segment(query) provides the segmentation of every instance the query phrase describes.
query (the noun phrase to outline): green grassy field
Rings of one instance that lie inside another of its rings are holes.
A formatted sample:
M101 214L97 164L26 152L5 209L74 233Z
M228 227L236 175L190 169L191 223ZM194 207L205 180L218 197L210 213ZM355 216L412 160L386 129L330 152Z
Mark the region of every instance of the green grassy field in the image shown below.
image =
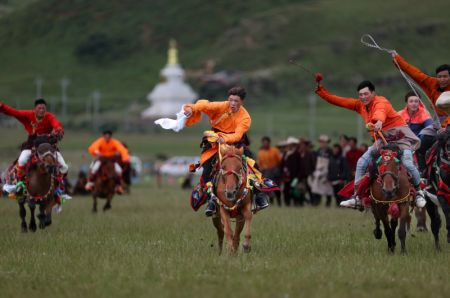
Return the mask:
M35 233L21 234L17 203L4 199L0 200L0 217L2 221L0 228L0 296L5 297L210 297L423 297L448 297L450 286L448 282L450 258L450 245L444 242L442 253L435 253L431 233L408 235L407 240L408 255L388 255L385 240L377 241L372 236L372 215L334 208L279 208L274 206L255 216L252 233L253 248L251 254L243 254L240 250L237 256L218 255L214 227L202 212L194 213L188 205L188 194L173 187L157 188L150 183L136 186L130 196L115 197L111 212L91 214L92 200L88 197L76 197L65 205L62 214L54 215L52 227Z

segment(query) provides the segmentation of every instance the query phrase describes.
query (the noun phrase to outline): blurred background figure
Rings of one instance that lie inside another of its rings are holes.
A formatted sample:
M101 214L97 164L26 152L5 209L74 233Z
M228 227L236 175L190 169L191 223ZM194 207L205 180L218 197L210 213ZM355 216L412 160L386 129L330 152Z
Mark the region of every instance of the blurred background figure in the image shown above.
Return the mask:
M342 150L342 156L345 157L347 153L350 149L349 138L347 135L343 134L339 136L339 145L341 146Z
M263 176L270 179L279 185L280 181L280 170L281 154L279 150L275 147L271 147L271 140L268 136L264 136L261 140L261 147L258 152L257 159L259 166ZM274 194L270 193L270 202L273 203L273 196L275 195L277 202L278 206L281 206L281 191L275 191Z
M297 187L299 194L298 202L302 207L306 201L310 202L312 194L311 195L311 190L308 184L307 179L314 171L315 167L315 159L314 155L311 151L310 146L310 142L305 139L301 139L298 150L300 156L299 157L298 185ZM310 194L309 195L309 199L306 198L306 193Z
M327 135L320 135L319 140L319 148L316 152L316 162L315 169L312 175L309 182L311 187L312 194L311 201L311 205L316 206L320 205L322 196L326 196L326 206L330 207L333 194L333 189L331 184L328 178L328 168L330 160L332 153L329 147L330 139Z
M298 151L299 139L293 137L289 137L286 141L287 146L282 158L280 166L281 172L281 176L283 184L283 191L284 201L286 206L290 206L292 201L294 200L294 195L293 188L297 187L298 178L300 154Z
M332 153L329 159L328 172L327 177L331 184L333 188L334 198L335 196L336 206L338 207L343 198L337 194L344 186L349 180L351 176L348 167L347 160L343 157L342 152L342 147L338 144L334 144L332 148ZM327 206L330 206L330 204L327 199Z
M364 151L361 149L357 147L357 138L353 137L349 137L349 149L345 156L350 174L349 180L350 179L354 179L356 169L356 165L359 158L363 155Z

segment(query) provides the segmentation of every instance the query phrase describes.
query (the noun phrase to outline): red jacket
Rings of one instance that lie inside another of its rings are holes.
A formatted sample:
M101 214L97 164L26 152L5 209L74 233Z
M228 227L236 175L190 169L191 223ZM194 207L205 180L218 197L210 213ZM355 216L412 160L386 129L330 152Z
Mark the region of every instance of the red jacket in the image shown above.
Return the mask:
M34 110L18 110L11 107L5 104L0 102L0 111L6 115L14 117L23 125L30 136L35 134L40 135L45 134L49 134L56 130L63 132L63 128L61 124L51 112L46 112L42 120L38 121L36 118Z

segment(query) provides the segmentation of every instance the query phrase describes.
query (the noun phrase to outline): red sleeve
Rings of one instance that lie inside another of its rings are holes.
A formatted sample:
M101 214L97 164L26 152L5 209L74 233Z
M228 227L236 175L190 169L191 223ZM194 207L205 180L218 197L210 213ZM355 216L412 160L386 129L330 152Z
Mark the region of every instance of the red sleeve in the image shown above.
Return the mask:
M345 98L330 94L321 84L316 91L316 94L328 102L334 105L346 108L350 110L357 111L358 111L359 101L359 100L351 98Z
M63 128L61 124L57 119L52 113L47 113L49 121L54 130L63 131Z
M6 115L14 117L20 121L21 120L28 119L28 111L26 110L18 110L11 107L3 103L0 106L0 112L4 113Z

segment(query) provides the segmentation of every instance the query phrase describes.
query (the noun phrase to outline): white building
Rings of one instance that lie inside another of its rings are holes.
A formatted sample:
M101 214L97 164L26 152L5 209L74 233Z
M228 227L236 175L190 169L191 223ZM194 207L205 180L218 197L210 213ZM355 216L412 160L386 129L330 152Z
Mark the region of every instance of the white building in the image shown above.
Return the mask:
M153 118L173 116L180 110L183 104L192 102L197 99L197 95L188 84L184 83L184 71L178 63L178 55L175 41L171 39L168 54L168 63L161 71L161 75L164 79L164 81L156 85L152 91L148 94L147 98L152 105L141 113L141 118Z

